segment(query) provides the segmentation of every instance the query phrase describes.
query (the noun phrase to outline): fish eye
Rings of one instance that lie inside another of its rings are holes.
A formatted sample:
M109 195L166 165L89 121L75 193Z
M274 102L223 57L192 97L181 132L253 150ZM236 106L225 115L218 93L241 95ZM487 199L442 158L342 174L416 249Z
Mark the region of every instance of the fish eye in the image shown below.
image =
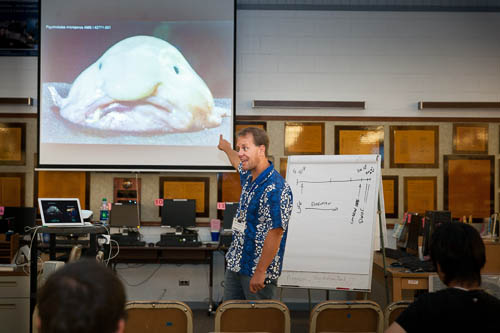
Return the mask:
M99 63L98 68L100 71L102 68L102 63Z
M173 66L173 68L177 75L178 73L179 75L179 68L177 66Z

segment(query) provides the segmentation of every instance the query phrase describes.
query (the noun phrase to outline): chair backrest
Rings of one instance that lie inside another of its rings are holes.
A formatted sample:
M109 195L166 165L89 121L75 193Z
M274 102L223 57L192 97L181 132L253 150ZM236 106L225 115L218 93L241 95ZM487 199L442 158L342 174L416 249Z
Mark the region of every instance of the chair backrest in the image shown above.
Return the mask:
M38 307L36 304L32 315L32 328L31 333L38 333L37 320L38 322Z
M70 262L74 262L80 259L81 258L82 250L82 245L78 244L80 245L77 245L73 246L68 259L68 263Z
M184 333L193 333L193 314L189 306L182 302L178 301L131 301L126 304L127 322L126 320L125 331L127 333L138 332L142 333L155 332Z
M267 300L243 301L231 300L223 303L216 309L215 324L215 332L258 332L281 333L290 333L290 313L288 307L282 302L275 300Z
M384 312L385 329L386 328L387 329L395 320L395 319L413 302L405 300L401 300L403 301L397 301L392 303L387 306Z
M373 332L382 333L384 328L384 323L382 310L378 304L372 301L365 300L359 301L326 301L318 304L311 310L310 319L310 333L323 332Z

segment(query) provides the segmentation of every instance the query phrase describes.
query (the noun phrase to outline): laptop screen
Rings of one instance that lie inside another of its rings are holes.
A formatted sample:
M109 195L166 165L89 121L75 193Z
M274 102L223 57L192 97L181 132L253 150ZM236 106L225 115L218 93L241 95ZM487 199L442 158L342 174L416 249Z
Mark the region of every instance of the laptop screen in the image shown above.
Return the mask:
M79 198L39 198L39 207L42 219L42 224L45 226L82 226L84 225L81 213Z

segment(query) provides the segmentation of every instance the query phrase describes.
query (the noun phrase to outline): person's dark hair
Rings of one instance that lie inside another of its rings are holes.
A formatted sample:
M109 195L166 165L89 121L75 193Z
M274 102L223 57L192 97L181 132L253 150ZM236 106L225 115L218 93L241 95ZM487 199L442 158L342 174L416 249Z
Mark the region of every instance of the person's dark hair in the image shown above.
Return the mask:
M432 236L430 247L430 256L436 268L438 264L444 276L443 282L448 285L453 281L457 282L474 283L481 284L481 277L480 272L485 263L485 248L482 239L477 230L467 224L456 222L444 223L436 228Z
M38 310L41 323L41 333L86 333L96 332L109 333L116 332L120 319L125 319L125 306L126 298L123 285L116 275L109 269L93 260L82 260L66 265L51 275L38 293Z
M248 135L248 134L252 135L254 143L257 146L264 145L265 147L265 155L268 156L269 144L269 138L266 132L262 129L254 127L248 127L239 131L236 136L239 137L243 137Z

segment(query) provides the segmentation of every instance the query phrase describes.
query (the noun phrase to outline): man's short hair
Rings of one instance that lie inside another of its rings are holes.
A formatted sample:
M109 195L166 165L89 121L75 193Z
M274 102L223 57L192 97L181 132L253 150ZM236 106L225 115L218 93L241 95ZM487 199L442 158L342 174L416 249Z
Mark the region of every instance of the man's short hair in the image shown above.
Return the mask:
M264 145L265 147L265 155L268 156L269 144L269 138L266 132L262 129L254 127L248 127L239 131L236 136L239 137L243 137L248 135L251 134L255 145L258 146Z
M440 269L444 276L443 282L448 286L451 281L460 282L472 282L481 284L481 277L480 272L485 263L485 247L481 237L476 229L467 224L456 222L444 223L437 228L433 233L430 247L430 255L435 267L439 264Z
M124 288L121 282L111 270L93 260L82 260L66 265L51 275L38 293L38 310L41 323L40 333L61 333L65 332L80 333L94 332L111 333L116 332L120 319L125 319L125 306L126 298Z

